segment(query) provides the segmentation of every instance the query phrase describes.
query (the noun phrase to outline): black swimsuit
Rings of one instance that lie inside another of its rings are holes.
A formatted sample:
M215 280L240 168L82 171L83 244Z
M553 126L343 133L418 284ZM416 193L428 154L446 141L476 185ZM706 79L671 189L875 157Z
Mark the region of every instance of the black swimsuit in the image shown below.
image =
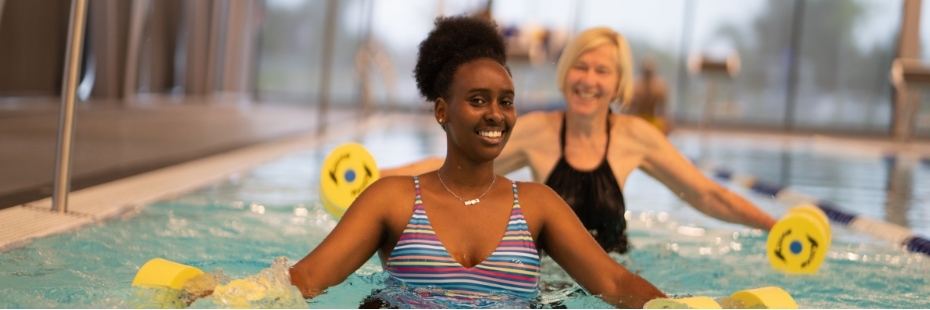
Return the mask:
M628 250L628 243L626 233L626 224L624 216L625 208L623 195L620 187L606 158L606 151L609 147L610 133L610 125L608 116L608 141L604 156L599 166L591 171L580 171L572 167L566 160L564 155L566 124L564 114L563 119L560 140L562 155L545 183L562 197L573 210L586 228L605 251L610 252L614 251L622 254Z

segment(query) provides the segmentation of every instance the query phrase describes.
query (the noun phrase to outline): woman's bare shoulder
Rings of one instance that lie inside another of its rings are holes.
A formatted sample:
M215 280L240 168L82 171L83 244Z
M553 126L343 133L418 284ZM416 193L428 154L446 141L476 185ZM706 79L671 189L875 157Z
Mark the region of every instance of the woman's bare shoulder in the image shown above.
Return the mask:
M517 182L520 204L526 218L531 227L538 229L544 229L547 223L552 220L567 216L572 216L574 213L564 200L553 190L548 186L542 183L534 182Z
M518 181L517 184L518 188L518 192L522 200L529 202L539 202L539 205L547 205L554 199L562 201L560 196L548 186L542 183L536 182L522 182Z
M629 139L636 143L643 145L651 145L656 142L656 139L666 139L663 133L650 123L637 116L622 114L612 114L611 131L612 137Z
M390 189L397 188L401 187L405 185L410 186L413 190L414 180L411 176L407 176L385 176L380 178L373 183L370 187L376 187L380 189L385 188Z
M651 126L648 122L641 118L637 116L627 114L615 113L611 113L611 126L613 130L621 129L624 130L638 129L639 127L646 126Z
M412 201L415 196L415 187L413 178L410 176L387 176L378 179L364 190L357 199L357 201L368 202L372 202L364 205L377 205L377 208L382 209L393 206L405 206L407 201Z

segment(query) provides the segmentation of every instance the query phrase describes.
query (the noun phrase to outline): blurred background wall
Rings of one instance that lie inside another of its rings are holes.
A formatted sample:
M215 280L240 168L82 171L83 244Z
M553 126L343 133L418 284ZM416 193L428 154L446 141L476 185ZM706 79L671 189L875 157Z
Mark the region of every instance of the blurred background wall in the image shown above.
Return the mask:
M589 27L608 26L626 35L638 66L647 57L655 60L657 73L669 86L668 114L676 126L814 134L852 135L876 139L891 139L899 94L889 80L889 70L896 57L930 59L930 50L920 48L930 37L930 9L919 0L656 0L650 1L554 0L90 0L78 98L73 175L76 189L262 141L325 128L325 123L378 111L427 111L431 107L419 97L411 74L418 42L425 37L437 15L484 13L495 19L508 39L513 73L518 92L518 113L565 106L555 84L555 65L562 46L574 34ZM0 209L50 195L59 120L61 88L71 0L0 0ZM688 72L688 60L692 55L739 56L741 70L733 77L714 80L715 98L706 98L712 80ZM914 89L914 140L930 139L930 108L922 89Z
M261 37L256 88L259 98L311 101L321 89L316 89L322 64L333 66L330 94L336 104L357 104L359 99L359 64L368 64L367 76L376 104L421 107L422 103L415 90L410 70L415 59L417 41L426 35L436 14L475 13L489 6L492 15L503 28L520 31L516 43L544 45L539 57L512 57L511 62L524 111L557 107L563 102L554 82L554 63L558 55L558 44L585 27L609 26L623 33L629 40L637 62L647 56L657 59L659 74L669 82L672 117L680 124L695 124L700 120L704 102L705 80L687 74L686 64L689 54L738 54L743 65L739 75L719 86L717 105L713 108L713 126L777 130L882 135L890 134L894 93L888 77L892 61L899 56L904 22L905 1L892 0L796 1L742 0L699 1L677 0L639 1L566 1L562 0L458 1L422 0L381 1L370 0L338 1L333 60L325 64L321 59L327 1L267 0ZM924 136L928 133L927 112L923 107L918 127ZM918 27L929 27L928 22L920 22ZM928 30L919 39L928 38Z

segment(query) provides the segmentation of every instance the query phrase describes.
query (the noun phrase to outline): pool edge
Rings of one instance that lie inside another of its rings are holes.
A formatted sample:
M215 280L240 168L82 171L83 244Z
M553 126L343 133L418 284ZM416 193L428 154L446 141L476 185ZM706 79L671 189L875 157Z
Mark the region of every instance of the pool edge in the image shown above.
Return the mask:
M316 147L352 132L365 131L390 119L393 114L379 114L368 117L339 122L329 128L323 134L305 133L291 137L250 146L140 174L80 190L71 192L68 199L68 212L60 213L51 211L51 197L0 210L0 253L28 245L32 240L77 230L84 226L117 217L136 207L175 196L222 181L230 175L291 154Z

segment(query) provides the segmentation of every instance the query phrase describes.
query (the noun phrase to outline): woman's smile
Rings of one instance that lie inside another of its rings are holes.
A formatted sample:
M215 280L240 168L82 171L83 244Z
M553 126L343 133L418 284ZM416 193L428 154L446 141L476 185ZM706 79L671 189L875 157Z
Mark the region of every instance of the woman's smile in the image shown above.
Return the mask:
M476 132L482 139L485 143L495 145L500 143L502 139L503 135L505 131L502 129L482 129Z

